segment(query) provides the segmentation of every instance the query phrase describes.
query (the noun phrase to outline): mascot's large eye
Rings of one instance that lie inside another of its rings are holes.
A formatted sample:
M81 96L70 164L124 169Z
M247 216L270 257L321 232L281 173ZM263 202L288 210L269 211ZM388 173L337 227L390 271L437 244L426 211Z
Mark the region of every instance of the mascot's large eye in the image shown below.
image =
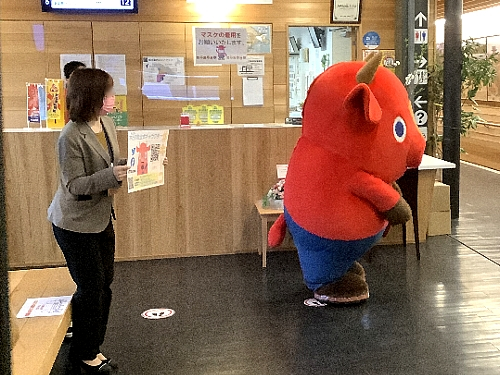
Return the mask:
M406 125L404 121L401 117L397 117L394 122L393 129L393 133L396 140L400 143L401 143L405 140L406 136Z

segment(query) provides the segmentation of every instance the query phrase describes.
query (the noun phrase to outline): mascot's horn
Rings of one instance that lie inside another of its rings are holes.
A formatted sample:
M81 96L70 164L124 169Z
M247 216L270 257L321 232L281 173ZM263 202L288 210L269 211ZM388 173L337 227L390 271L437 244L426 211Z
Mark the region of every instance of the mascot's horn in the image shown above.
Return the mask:
M360 69L356 76L357 83L363 83L370 84L373 80L376 72L382 60L382 55L379 51L378 53L372 53L366 58L366 62L364 66Z

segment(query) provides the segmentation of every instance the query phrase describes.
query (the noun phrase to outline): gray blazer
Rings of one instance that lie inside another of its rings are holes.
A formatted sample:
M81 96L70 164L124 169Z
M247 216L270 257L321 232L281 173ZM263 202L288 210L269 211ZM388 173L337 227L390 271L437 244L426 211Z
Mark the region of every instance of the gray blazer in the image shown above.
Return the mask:
M103 116L102 120L113 150L113 161L110 157L108 151L103 148L92 129L85 123L68 122L62 130L57 145L57 151L60 170L60 180L58 189L48 209L48 220L58 227L75 232L84 233L100 233L106 228L110 221L113 199L107 192L109 188L117 188L122 185L118 182L113 173L112 163L116 163L119 158L119 149L116 130L111 118Z

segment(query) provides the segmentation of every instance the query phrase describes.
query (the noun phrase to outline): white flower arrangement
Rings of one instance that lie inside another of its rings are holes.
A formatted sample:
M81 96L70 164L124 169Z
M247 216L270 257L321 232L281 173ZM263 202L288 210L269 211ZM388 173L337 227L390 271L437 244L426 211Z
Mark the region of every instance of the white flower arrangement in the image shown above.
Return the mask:
M273 185L266 195L263 200L263 206L269 206L272 208L283 208L284 192L285 179L281 179L274 185Z

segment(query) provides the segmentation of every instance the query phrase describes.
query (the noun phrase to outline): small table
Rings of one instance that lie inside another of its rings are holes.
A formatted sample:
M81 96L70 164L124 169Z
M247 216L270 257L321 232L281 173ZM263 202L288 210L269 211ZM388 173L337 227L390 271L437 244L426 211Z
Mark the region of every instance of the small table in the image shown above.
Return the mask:
M274 209L262 206L262 200L258 200L255 204L261 219L261 233L260 231L261 242L259 248L259 252L262 256L262 266L264 269L267 265L267 257L268 235L268 223L276 221L280 215L284 213L284 211L280 209Z

